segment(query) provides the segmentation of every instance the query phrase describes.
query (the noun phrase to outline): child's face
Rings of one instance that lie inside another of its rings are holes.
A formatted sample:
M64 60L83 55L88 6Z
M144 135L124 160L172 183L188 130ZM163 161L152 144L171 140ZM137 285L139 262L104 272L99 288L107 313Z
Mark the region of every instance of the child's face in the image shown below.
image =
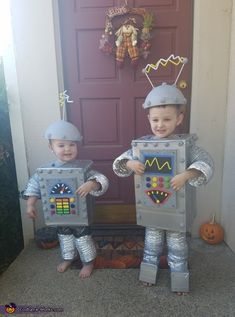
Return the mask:
M51 140L50 144L49 145L50 148L58 159L62 162L68 162L73 160L76 159L78 152L77 142L73 141L65 140Z
M174 106L168 105L170 106L160 107L156 106L149 109L149 113L148 117L153 134L159 138L164 138L168 137L173 134L177 126L181 124L183 120L183 113L180 113L179 109L178 109Z

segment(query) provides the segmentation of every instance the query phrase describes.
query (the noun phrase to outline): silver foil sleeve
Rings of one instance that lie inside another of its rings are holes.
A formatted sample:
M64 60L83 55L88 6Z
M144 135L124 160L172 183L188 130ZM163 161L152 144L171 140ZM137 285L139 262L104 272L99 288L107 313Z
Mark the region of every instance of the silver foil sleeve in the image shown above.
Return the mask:
M190 154L190 160L189 158L190 164L188 168L189 169L195 169L201 172L203 174L202 175L189 181L189 184L195 187L197 187L210 181L213 176L214 170L214 163L210 155L203 149L197 146L193 146L191 149Z
M90 180L96 180L96 182L100 183L101 187L100 190L96 191L92 191L89 193L93 196L97 197L103 195L107 190L109 186L109 182L108 178L104 175L94 170L93 170L89 172L87 181Z
M39 182L38 175L35 173L29 180L27 185L26 186L25 190L23 192L23 198L25 198L29 196L35 196L39 198L41 198Z
M113 170L116 175L120 177L125 177L129 176L134 172L132 171L126 167L126 162L129 160L133 160L133 156L132 151L131 149L122 154L114 160L113 165Z
M168 250L168 265L170 266L171 272L187 272L188 270L188 247L186 239L186 234L181 232L166 231L166 235Z
M77 253L75 246L75 240L73 235L68 235L58 234L59 242L60 243L61 255L64 260L73 260L75 257Z
M164 238L164 230L160 230L155 228L146 227L145 236L145 244L144 249L143 262L150 263L148 264L158 265L160 260L161 253L162 253Z
M91 236L90 235L86 235L79 238L75 238L75 244L80 256L82 263L88 263L95 259L96 257L96 248L93 240Z

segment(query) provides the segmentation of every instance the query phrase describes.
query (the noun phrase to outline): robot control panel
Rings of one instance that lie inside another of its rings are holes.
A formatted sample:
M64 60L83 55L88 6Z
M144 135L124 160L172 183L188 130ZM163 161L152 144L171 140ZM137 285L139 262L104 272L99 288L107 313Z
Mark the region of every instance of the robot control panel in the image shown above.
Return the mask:
M92 211L92 198L89 194L84 198L79 197L76 193L77 188L84 183L87 178L86 175L90 168L92 161L81 161L81 167L77 168L38 168L37 172L39 176L39 180L41 192L41 196L45 221L46 225L89 225L90 216Z
M145 166L145 172L144 176L142 180L142 187L145 194L143 200L144 198L144 203L148 206L157 206L161 205L163 207L165 206L175 208L176 206L176 199L174 191L172 191L170 183L171 179L175 173L175 162L176 160L174 151L168 152L158 152L150 154L145 152L146 151L141 151L140 159L142 160Z
M143 175L135 175L135 190L136 208L137 224L144 226L150 226L162 229L185 232L191 224L194 217L194 212L192 207L193 197L192 187L188 184L176 192L171 186L171 181L174 176L184 171L187 167L187 157L191 147L195 141L195 135L186 134L177 136L171 139L137 139L132 141L132 149L134 158L142 162L145 166L145 171Z

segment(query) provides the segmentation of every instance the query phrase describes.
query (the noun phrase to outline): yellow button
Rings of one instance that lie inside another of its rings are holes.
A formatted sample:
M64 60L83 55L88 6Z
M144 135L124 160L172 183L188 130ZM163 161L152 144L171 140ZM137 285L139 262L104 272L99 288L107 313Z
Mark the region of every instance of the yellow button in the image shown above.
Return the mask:
M71 199L70 197L70 202L74 202L75 200L75 198L73 196Z

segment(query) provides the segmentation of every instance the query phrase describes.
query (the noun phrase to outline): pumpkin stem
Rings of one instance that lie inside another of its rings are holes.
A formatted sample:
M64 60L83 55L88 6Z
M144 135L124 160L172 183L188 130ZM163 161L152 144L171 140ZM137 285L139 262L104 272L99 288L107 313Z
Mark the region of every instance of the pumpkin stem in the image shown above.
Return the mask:
M211 224L215 224L215 214L213 214L212 219L210 223Z

